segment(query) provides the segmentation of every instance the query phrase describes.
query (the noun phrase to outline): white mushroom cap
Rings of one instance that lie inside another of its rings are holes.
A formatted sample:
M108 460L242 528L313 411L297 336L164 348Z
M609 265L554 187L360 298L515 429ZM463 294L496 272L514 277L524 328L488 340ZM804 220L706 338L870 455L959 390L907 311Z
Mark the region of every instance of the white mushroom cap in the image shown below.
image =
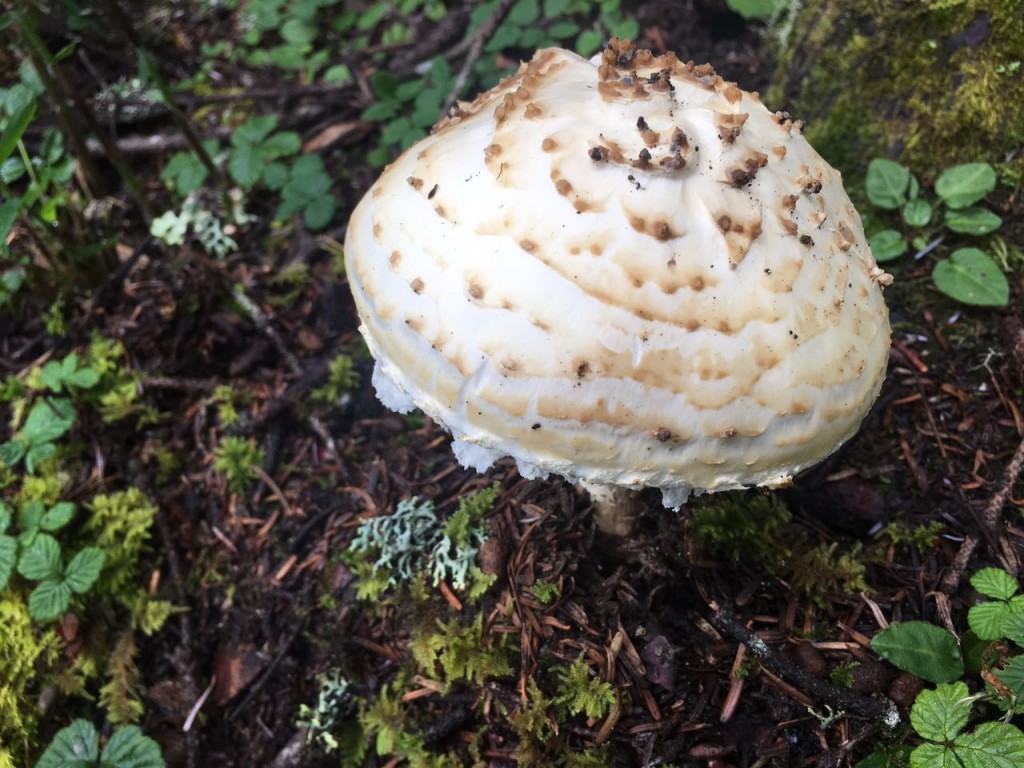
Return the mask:
M483 472L497 458L511 455L527 478L553 473L592 484L662 488L667 505L678 506L691 491L718 491L756 485L779 486L851 437L879 392L889 354L890 330L881 288L892 278L877 268L839 174L815 152L788 116L767 111L757 97L718 77L713 70L616 42L591 62L562 49L542 49L520 71L463 108L389 166L351 216L346 243L346 267L367 343L376 360L374 383L385 406L404 412L417 406L452 432L458 460Z

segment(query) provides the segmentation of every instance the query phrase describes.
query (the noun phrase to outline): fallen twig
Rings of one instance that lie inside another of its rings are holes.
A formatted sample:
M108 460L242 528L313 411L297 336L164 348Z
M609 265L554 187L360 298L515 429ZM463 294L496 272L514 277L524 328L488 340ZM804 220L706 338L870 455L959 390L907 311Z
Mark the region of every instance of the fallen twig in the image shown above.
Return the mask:
M880 720L890 727L894 727L901 721L897 706L887 699L862 696L838 687L806 673L793 663L776 654L767 644L737 619L731 608L712 602L708 620L721 633L746 646L749 652L757 658L763 667L775 675L795 681L804 692L808 693L821 701L847 713L856 715L872 720Z

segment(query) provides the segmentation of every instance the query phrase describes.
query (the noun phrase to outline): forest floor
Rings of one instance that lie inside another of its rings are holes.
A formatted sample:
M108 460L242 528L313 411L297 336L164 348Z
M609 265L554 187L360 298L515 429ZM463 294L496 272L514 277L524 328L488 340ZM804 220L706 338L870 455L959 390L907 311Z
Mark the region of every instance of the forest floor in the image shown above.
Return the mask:
M170 248L149 237L128 201L105 213L119 263L85 290L56 280L1 310L0 363L11 378L89 344L96 334L124 346L123 365L136 376L136 407L153 417L108 422L84 408L74 429L82 461L75 463L65 497L83 502L101 489L142 488L159 509L145 566L151 592L181 607L157 633L137 637L143 731L158 740L169 766L337 765L343 758L300 724L320 701L352 763L380 766L446 759L468 765L585 764L743 767L852 765L885 743L916 743L905 729L891 732L880 721L888 698L905 712L924 683L879 660L869 641L890 622L921 620L961 633L975 595L967 579L981 567L997 566L1017 577L1024 548L1019 447L1024 430L1024 336L1019 309L977 310L958 306L932 288L924 264L901 267L888 297L894 331L889 370L880 398L855 439L784 491L699 499L680 514L664 510L652 494L636 534L623 544L594 530L588 495L557 479L525 481L504 461L482 477L456 464L445 432L428 420L391 414L375 398L339 256L349 211L378 173L362 160L376 144L374 125L359 116L372 101L365 87L371 60L352 55L353 84L316 90L274 80L274 70L216 65L217 76L178 101L190 118L222 108L215 94L239 86L255 95L245 108L274 116L325 161L339 206L325 230L310 233L300 218L271 229L272 204L255 196L247 203L258 220L231 233L238 247L221 259L192 242ZM431 501L444 516L497 482L478 565L497 579L476 599L427 580L359 600L360 571L346 550L361 522L414 497ZM759 27L709 1L636 3L641 44L715 64L720 73L750 90L764 90L772 72ZM172 83L194 76L205 60L199 45L242 35L233 3L196 17L172 11L134 21L160 25L154 57ZM461 680L413 662L409 644L431 632L451 646L480 618L478 640L500 656L490 673ZM153 142L124 156L156 207L168 204L159 173L176 148L164 115L134 123L106 122L122 141ZM91 94L136 72L136 57L98 32L74 33L77 81ZM564 688L564 672L582 655L591 676L612 685L616 701L597 718L529 709ZM338 353L351 355L359 382L332 401L323 397ZM239 438L259 450L230 469L215 459L225 437ZM425 27L414 34L418 60L429 60L445 43ZM82 613L79 632L102 635L103 616ZM344 680L348 690L324 705L325 679ZM53 50L71 41L65 31L39 30ZM51 710L44 720L50 733L68 720ZM389 726L398 747L375 754ZM63 329L55 329L53 304L63 301ZM88 712L81 700L68 700L65 713ZM369 723L368 707L390 726Z

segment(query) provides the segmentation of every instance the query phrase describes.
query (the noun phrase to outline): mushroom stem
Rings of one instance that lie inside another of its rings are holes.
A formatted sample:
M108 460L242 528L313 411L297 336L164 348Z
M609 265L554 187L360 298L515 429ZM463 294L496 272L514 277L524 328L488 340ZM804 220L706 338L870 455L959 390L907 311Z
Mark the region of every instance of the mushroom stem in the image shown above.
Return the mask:
M612 536L622 537L630 535L635 531L637 522L643 510L640 491L619 486L596 484L580 480L580 486L589 493L593 506L595 524L599 530Z

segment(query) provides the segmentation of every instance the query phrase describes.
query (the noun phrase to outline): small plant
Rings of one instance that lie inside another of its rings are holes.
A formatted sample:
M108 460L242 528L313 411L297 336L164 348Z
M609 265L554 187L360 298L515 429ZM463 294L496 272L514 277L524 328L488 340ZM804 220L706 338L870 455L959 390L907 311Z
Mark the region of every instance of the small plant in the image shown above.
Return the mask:
M975 703L979 697L970 695L967 685L961 682L939 684L934 690L924 690L917 697L911 710L911 726L924 742L913 750L910 757L911 768L944 768L948 766L984 766L988 768L1016 768L1024 763L1024 733L1010 723L996 720L981 723L972 731L965 731Z
M65 567L60 544L53 534L68 524L74 515L74 505L64 501L48 509L43 502L37 500L24 503L17 519L18 536L6 533L12 522L11 510L0 501L0 590L5 588L14 569L27 580L40 582L30 593L28 604L31 616L38 621L49 621L58 618L68 609L72 595L88 592L98 577L106 555L98 547L86 547L79 551Z
M350 355L342 353L333 357L328 364L328 379L326 384L314 390L310 395L315 402L331 405L339 403L344 394L356 388L359 383L359 375L355 369L354 361Z
M447 687L459 681L466 681L482 686L488 678L499 677L511 674L512 670L509 659L507 635L501 635L497 640L485 632L482 612L473 623L463 624L459 616L446 621L438 620L434 626L427 625L417 632L411 644L412 653L420 668L429 676L439 675Z
M557 694L553 701L556 707L568 715L577 715L584 714L589 718L597 719L606 716L616 702L616 695L612 686L592 675L582 653L571 665L558 671L559 683Z
M747 19L768 20L787 6L787 0L726 0L727 7Z
M147 736L136 726L124 726L116 728L101 752L99 735L93 724L83 719L78 719L57 732L34 768L166 768L158 743Z
M250 437L225 436L215 450L213 466L216 471L224 473L229 491L238 494L244 493L259 476L253 467L262 466L265 462L265 454Z
M900 212L902 228L877 230L868 240L876 261L885 262L901 257L912 246L920 258L956 235L981 236L994 233L1002 224L1000 216L977 204L996 187L995 170L987 163L968 163L947 168L937 179L934 188L938 201L930 201L921 195L920 183L907 167L891 160L876 158L869 164L866 180L866 192L871 203L880 209ZM989 254L974 246L959 247L935 263L932 275L936 287L943 293L960 302L980 306L1005 306L1009 296L1008 281L997 263Z
M977 703L990 702L1003 711L1012 714L1018 711L1024 685L1024 600L1014 579L1000 569L986 567L971 577L970 582L974 589L988 599L976 603L968 611L969 630L960 642L947 630L925 622L913 621L892 625L875 636L870 644L878 654L898 668L935 684L937 688L919 693L911 710L911 726L924 743L912 749L910 764L913 768L944 768L948 766L969 766L1007 768L1024 764L1024 733L1007 721L986 720L968 732L967 727ZM980 674L986 689L973 695L963 680L965 667ZM883 764L876 753L860 763L860 768ZM965 663L960 645L966 648L980 647L979 651L969 653Z

